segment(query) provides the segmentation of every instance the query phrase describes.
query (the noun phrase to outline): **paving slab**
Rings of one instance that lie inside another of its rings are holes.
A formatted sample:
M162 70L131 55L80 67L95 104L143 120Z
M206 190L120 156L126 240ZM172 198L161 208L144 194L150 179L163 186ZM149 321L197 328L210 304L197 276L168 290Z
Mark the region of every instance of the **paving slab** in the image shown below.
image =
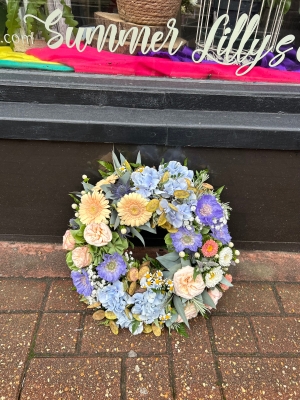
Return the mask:
M103 358L42 358L31 360L30 365L27 371L23 389L20 398L22 400L40 400L44 399L53 400L91 400L110 399L115 400L120 399L121 359Z
M93 320L90 314L86 319L84 327L81 350L84 353L92 354L103 353L111 353L128 352L132 350L138 354L150 354L148 353L157 354L166 353L166 343L167 333L165 329L162 335L158 338L152 334L131 335L129 331L125 329L120 329L118 335L114 335L111 331L109 327L97 324L98 323Z
M290 317L252 317L253 324L262 353L279 353L277 354L288 352L294 354L300 353L300 318Z
M45 310L49 311L52 310L84 310L88 307L79 301L79 296L76 291L72 290L73 284L71 279L62 279L58 280L54 280L51 285L46 305Z
M288 283L279 283L275 285L283 304L284 309L286 313L296 313L300 314L300 284Z
M298 400L300 397L300 362L299 358L249 358L227 357L220 357L220 363L223 380L223 388L226 399L231 400L278 400Z
M34 350L37 353L70 353L75 352L80 324L81 315L78 313L44 313L38 330L36 342Z
M255 352L258 350L255 343L255 339L252 332L248 319L244 317L240 317L214 316L212 319L212 325L214 330L215 342L218 352L234 353L239 352L237 353Z
M17 399L19 386L22 378L24 368L28 354L37 318L37 314L28 314L22 315L18 314L14 315L8 314L2 314L0 317L0 395L1 393L0 399L7 400Z
M171 386L169 374L169 362L168 357L146 357L144 358L130 358L126 360L126 394L128 400L139 400L143 399L147 400L160 399L173 400L173 396Z
M272 289L271 285L267 283L251 283L233 282L234 286L228 290L226 292L222 298L218 302L217 310L213 310L213 314L222 312L233 313L270 313L272 314L280 312L279 307Z
M0 278L0 311L10 311L8 310L16 311L20 310L24 311L29 310L39 310L41 306L44 294L46 288L46 284L44 281L40 281L33 279L6 279Z

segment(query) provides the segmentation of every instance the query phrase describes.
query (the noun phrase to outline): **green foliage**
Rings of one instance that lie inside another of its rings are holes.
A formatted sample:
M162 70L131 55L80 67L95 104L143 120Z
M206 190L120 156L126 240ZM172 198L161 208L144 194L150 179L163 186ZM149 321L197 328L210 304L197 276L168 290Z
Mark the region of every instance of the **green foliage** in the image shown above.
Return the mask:
M111 172L114 172L114 166L112 164L105 161L101 161L101 160L97 162L101 165L107 170Z
M132 335L140 325L142 323L139 321L134 319L133 323L132 324Z
M66 262L68 266L71 270L77 271L80 269L76 267L73 262L72 257L72 251L71 251L66 254Z
M182 300L179 296L175 295L174 294L173 299L174 306L176 310L181 317L184 323L189 327L189 324L186 316L184 311L184 307L182 301Z
M186 325L185 327L184 323L177 323L173 324L173 330L174 328L176 332L182 336L188 338L188 334L186 330Z
M73 199L76 204L79 204L80 203L80 199L72 194L73 193L69 193L69 196Z
M124 251L128 248L128 242L125 238L121 238L117 232L113 232L112 235L112 241L105 246L105 251L109 254L113 254L117 252L118 253L122 255Z
M75 230L71 230L71 233L76 243L80 245L85 243L85 240L83 235L85 227L85 225L82 225L79 229Z
M71 7L67 6L64 0L60 0L61 3L63 7L63 12L62 16L65 20L65 23L70 27L75 27L79 24L78 23L74 18ZM76 34L77 33L77 29L74 29L74 33Z
M15 0L8 0L7 7L6 26L7 30L7 34L9 34L11 38L21 27L21 22L18 15L19 9L19 2ZM14 47L12 40L10 45L13 50Z

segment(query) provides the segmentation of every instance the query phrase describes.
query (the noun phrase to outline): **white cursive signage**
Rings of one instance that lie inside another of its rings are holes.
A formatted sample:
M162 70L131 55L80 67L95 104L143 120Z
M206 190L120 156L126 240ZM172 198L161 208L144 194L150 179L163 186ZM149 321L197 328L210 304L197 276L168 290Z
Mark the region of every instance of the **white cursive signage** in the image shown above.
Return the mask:
M205 59L211 59L223 65L236 65L243 64L236 70L236 75L240 76L249 72L256 64L260 60L271 50L268 46L272 35L266 35L264 39L259 39L255 38L251 40L251 45L249 50L245 50L245 46L253 33L258 27L260 20L260 15L254 15L246 26L248 19L248 14L242 14L237 21L236 25L232 31L230 27L225 28L229 21L229 16L226 13L217 19L211 28L203 48L194 50L192 58L195 63L199 63ZM128 30L120 30L119 35L116 25L110 24L106 29L104 25L98 25L96 28L92 27L85 28L81 26L78 30L73 41L73 27L67 27L65 43L70 48L75 47L79 52L83 52L87 46L91 44L95 35L98 34L97 43L97 50L100 52L108 40L108 47L110 52L115 52L119 46L123 46L131 35L129 49L130 55L134 53L138 44L140 44L142 53L146 54L150 51L157 52L161 50L166 43L168 43L168 53L173 56L182 45L182 41L176 48L174 48L179 32L175 27L176 21L174 18L169 20L167 24L168 32L163 41L164 33L160 31L155 32L151 38L151 31L148 26L144 26L140 31L137 27L133 27ZM62 17L62 11L58 9L50 14L44 22L36 16L30 14L24 15L24 22L29 16L44 24L47 31L53 35L47 44L50 49L57 49L65 42L62 35L51 28L58 23ZM274 67L280 64L284 59L286 53L292 49L292 47L281 50L282 46L291 44L295 39L295 35L287 35L278 42L276 46L276 53L278 53L269 63L269 67ZM220 30L221 25L224 26L224 34L219 41L216 52L217 57L213 57L210 53L210 50L218 30ZM234 51L233 47L238 37L240 41L238 49ZM300 63L300 47L297 52L297 59ZM227 37L231 32L231 37ZM228 41L227 47L224 45Z

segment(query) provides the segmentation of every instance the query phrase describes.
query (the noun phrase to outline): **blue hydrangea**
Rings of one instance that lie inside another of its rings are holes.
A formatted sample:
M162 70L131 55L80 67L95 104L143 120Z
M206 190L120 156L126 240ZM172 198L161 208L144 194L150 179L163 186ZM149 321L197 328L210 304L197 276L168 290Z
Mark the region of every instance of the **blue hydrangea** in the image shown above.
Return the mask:
M164 308L166 300L166 296L159 292L155 292L150 289L142 293L137 293L132 296L129 301L133 306L131 310L132 314L138 314L141 320L145 322L146 324L150 324L161 315L165 314L164 313Z
M174 247L177 252L183 251L187 249L194 252L198 251L198 248L202 246L202 236L199 232L199 234L195 233L194 229L188 230L187 229L182 227L176 233L170 234Z
M159 172L161 176L167 171L170 173L171 177L181 177L186 178L192 180L194 175L194 173L192 170L188 170L188 168L180 163L176 161L170 161L167 165L167 166L160 165L159 170Z
M134 188L133 189L142 196L146 198L148 198L153 192L156 188L160 180L160 177L158 172L156 169L146 166L143 170L142 172L133 172L131 175L131 179L134 184Z
M170 179L165 183L163 187L162 196L165 197L173 196L174 192L177 190L186 190L188 185L187 184L186 180L183 178L180 178L176 179Z
M212 226L213 224L213 219L218 219L223 218L223 210L221 206L213 195L207 194L201 197L198 201L196 209L196 214L199 218L201 223L207 225Z
M92 293L93 288L89 279L88 273L87 273L85 269L83 269L79 271L72 271L71 273L71 277L73 281L74 286L75 286L78 293L86 297L91 295Z
M186 220L190 219L193 216L190 207L190 205L184 203L182 204L174 204L178 210L183 216L183 219Z
M122 328L129 328L133 321L133 318L130 313L131 318L128 317L124 311L121 313L116 314L118 318L118 321L117 319L116 324L120 326Z
M108 310L114 312L117 316L122 314L124 311L130 296L124 291L123 282L117 281L112 284L105 286L99 290L98 288L97 297L98 301L101 302L102 306Z
M169 223L176 228L180 228L182 226L183 222L183 214L178 211L171 210L166 214L166 218Z
M227 224L217 229L213 227L212 230L212 234L214 238L222 242L222 244L226 245L227 244L231 241L232 238L229 233Z

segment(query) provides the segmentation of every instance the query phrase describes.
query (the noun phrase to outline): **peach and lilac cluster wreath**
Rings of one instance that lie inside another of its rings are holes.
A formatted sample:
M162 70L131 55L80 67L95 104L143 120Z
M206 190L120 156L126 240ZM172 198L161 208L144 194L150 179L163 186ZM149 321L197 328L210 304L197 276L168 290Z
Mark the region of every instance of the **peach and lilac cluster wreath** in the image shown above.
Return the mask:
M232 277L228 272L229 266L239 263L238 257L239 251L234 249L227 223L231 209L227 203L222 203L220 197L223 187L216 190L206 182L209 177L206 170L194 172L177 161L162 162L157 169L142 165L140 153L135 163L130 163L120 154L120 161L113 151L112 156L113 162L98 161L102 167L99 172L103 178L94 185L90 184L88 176L83 175L83 191L71 193L75 215L70 221L70 226L63 238L63 248L68 251L66 258L75 288L88 308L94 309L93 318L100 323L109 326L116 335L120 328L128 328L133 335L152 332L159 337L163 328L173 329L185 336L189 324L188 320L200 314L205 317L209 311L216 306L224 291L231 286ZM167 251L165 255L151 258L146 255L142 260L136 260L129 248L133 246L131 239L136 236L145 246L142 231L156 233L156 226L166 230L165 242Z

